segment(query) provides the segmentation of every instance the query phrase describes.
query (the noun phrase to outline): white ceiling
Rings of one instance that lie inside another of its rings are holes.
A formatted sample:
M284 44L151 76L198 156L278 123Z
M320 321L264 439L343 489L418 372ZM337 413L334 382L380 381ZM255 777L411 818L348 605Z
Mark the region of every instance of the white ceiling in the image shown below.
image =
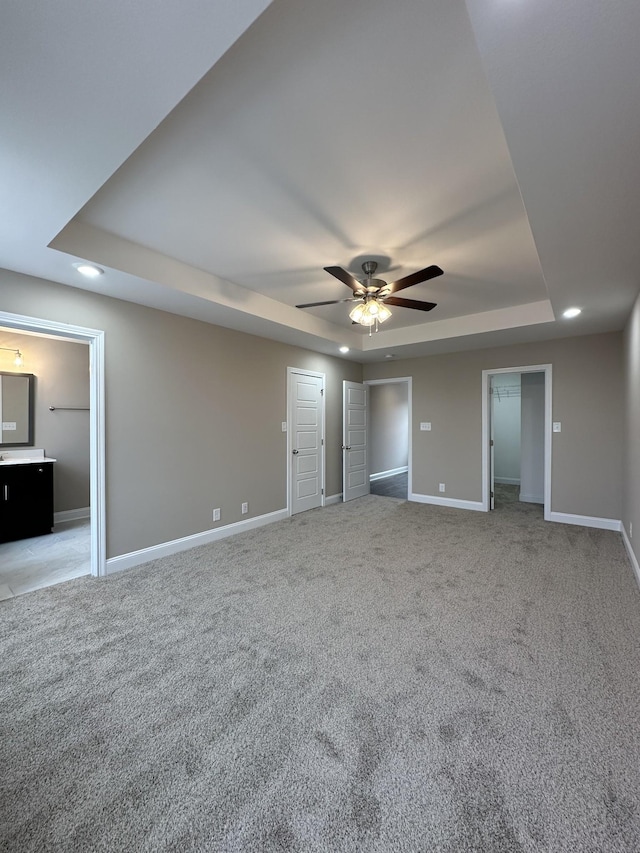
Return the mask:
M621 328L640 285L640 194L640 55L634 40L640 29L638 0L466 0L273 0L162 0L87 5L79 0L23 0L3 10L0 49L2 139L0 143L0 266L330 353L346 342L357 360L377 360L392 352L399 357ZM396 307L384 329L371 337L348 321L348 304L300 310L297 303L346 298L351 292L321 269L338 264L357 274L364 258L378 258L381 277L390 281L436 262L446 275L402 292L405 297L439 303L430 314ZM70 264L81 257L95 261L107 270L96 283L81 278ZM581 306L584 314L570 323L560 316L568 304Z

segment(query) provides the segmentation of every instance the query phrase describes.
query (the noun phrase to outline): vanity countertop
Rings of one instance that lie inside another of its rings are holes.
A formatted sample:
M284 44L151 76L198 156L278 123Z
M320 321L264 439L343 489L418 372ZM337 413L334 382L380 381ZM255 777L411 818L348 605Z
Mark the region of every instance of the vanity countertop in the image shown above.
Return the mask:
M58 461L55 459L44 455L44 450L30 449L24 450L8 450L0 453L0 466L22 465L29 464L49 463Z

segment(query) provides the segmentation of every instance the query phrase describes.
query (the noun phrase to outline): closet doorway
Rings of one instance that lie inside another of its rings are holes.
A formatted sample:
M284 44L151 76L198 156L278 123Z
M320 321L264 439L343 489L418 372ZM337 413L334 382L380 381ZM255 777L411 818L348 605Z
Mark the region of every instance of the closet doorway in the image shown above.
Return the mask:
M403 377L383 380L370 380L364 383L369 387L369 406L370 486L371 494L408 500L412 490L411 479L411 377Z
M488 510L518 502L541 505L544 509L544 518L548 519L550 512L551 480L551 365L540 365L483 372L483 509Z

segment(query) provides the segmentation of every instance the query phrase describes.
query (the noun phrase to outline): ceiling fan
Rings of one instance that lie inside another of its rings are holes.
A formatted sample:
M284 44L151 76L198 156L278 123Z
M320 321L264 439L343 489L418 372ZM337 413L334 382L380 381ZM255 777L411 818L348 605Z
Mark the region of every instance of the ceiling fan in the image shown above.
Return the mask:
M349 315L353 323L370 327L374 326L377 332L379 324L391 317L389 305L427 311L436 307L436 303L407 299L393 295L401 290L442 275L443 271L440 267L433 265L390 283L374 277L378 264L374 261L366 261L361 265L366 278L361 282L341 267L335 266L325 267L325 271L329 273L352 289L353 296L343 299L309 303L297 305L296 308L307 308L346 302L357 302Z

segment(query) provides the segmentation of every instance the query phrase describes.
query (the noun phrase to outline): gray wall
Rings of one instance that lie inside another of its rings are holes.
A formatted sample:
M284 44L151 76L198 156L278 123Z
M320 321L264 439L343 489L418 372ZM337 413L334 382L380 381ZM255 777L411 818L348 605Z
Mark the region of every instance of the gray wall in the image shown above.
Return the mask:
M633 524L633 536L630 541L637 559L640 557L640 549L637 544L640 537L640 295L636 302L624 332L624 364L625 398L624 424L625 430L624 483L622 519L628 535Z
M341 493L342 437L342 380L362 381L362 365L322 355L103 296L6 271L0 273L0 303L5 311L105 330L106 424L107 557L112 557L212 528L212 508L221 507L223 525L241 520L241 501L249 501L249 517L280 510L286 506L286 435L280 428L286 418L287 365L326 373L326 494Z
M49 406L89 406L89 347L85 344L22 334L2 329L0 333L0 346L21 349L24 361L20 368L0 362L0 369L35 374L35 447L44 449L48 456L58 459L54 471L54 512L88 507L90 502L89 461L89 412L49 412ZM8 310L3 297L3 310ZM12 358L10 353L0 353Z
M622 449L622 334L618 332L533 343L364 366L365 379L412 375L413 382L413 491L427 495L438 495L438 482L446 483L445 497L474 501L482 499L481 418L481 370L551 363L553 367L553 420L562 422L562 432L553 435L552 511L616 519L621 519ZM419 421L432 421L432 432L419 432Z
M369 386L370 460L370 473L374 474L408 466L408 384L404 382Z

